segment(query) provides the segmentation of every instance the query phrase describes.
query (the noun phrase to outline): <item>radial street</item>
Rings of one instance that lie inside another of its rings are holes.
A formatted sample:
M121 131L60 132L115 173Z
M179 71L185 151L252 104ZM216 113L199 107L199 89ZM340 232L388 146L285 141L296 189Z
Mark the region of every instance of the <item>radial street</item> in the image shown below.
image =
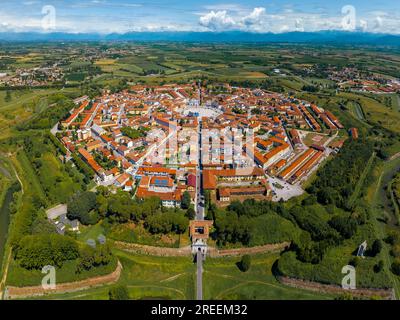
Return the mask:
M204 210L205 210L204 206L205 206L203 195L202 184L202 126L201 119L199 116L198 135L198 159L196 179L196 191L195 202L196 220L203 221L205 217ZM203 254L201 249L199 248L196 254L197 272L197 300L203 300L203 291L202 289L203 285L202 281L203 267ZM206 242L204 245L206 246Z

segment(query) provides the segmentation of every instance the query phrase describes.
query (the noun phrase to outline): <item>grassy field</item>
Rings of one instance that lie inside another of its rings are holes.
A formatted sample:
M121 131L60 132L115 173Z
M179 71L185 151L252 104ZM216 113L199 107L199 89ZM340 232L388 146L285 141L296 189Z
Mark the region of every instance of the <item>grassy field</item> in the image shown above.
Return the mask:
M26 186L30 189L30 193L38 196L43 199L46 199L46 195L40 182L32 167L32 166L24 150L20 150L17 155L14 159L14 163L17 167L17 171L24 177L24 186Z
M308 146L315 145L323 145L329 138L329 136L327 135L323 135L315 133L308 133L302 140L304 144Z
M365 114L366 119L380 124L384 127L395 132L400 133L400 126L398 125L400 121L400 113L389 108L375 100L358 94L350 93L339 93L338 97L351 100L356 101L360 104Z
M355 202L359 197L362 188L364 184L365 180L371 169L373 163L376 156L376 155L375 151L371 156L367 163L363 172L358 182L357 183L352 195L351 196L348 201L348 206L352 208Z
M363 110L361 106L358 102L354 101L348 101L347 106L349 109L352 115L359 119L359 120L363 121L365 120L365 116Z
M49 200L50 204L66 203L71 195L80 190L81 190L81 177L80 173L73 169L71 169L72 173L72 177L65 171L64 166L54 155L53 153L47 152L40 156L41 166L37 174Z
M250 270L246 272L240 271L237 265L241 258L229 258L207 259L204 266L204 299L224 300L229 299L260 300L313 299L321 300L334 298L332 296L310 292L285 286L278 282L272 272L272 266L279 257L279 254L264 254L266 255L253 256Z
M9 205L12 198L10 192L12 192L10 188L15 179L15 178L7 158L0 156L0 219L0 278L1 280L2 271L3 259L6 247L8 228L9 222L11 218L10 213Z
M375 183L370 186L367 198L375 218L375 228L380 237L383 239L390 229L399 232L398 217L393 212L389 204L389 200L386 196L385 185L390 182L393 176L400 168L400 158L394 159L396 160L386 162L378 167L375 168L375 176L376 178ZM396 296L398 299L400 296L400 277L393 274L390 270L391 263L393 262L393 258L390 254L390 247L388 244L384 244L381 254L383 256L385 264L385 271L388 275L395 290Z
M123 267L122 275L118 283L127 286L131 298L139 300L144 299L163 299L167 300L184 299L195 299L195 266L191 258L177 258L157 257L127 253L119 250L114 250ZM98 288L86 290L81 292L53 295L46 296L45 299L83 299L88 300L101 299L108 299L108 292L112 285Z
M15 90L11 91L12 100L7 102L5 98L6 94L6 91L0 89L0 140L9 137L13 134L11 129L14 126L29 119L34 115L42 111L46 108L49 107L47 101L47 97L52 94L62 92L67 95L71 95L78 96L78 91L74 88L67 88L62 90L58 89L45 89L23 90Z
M248 272L244 273L240 271L236 265L240 258L231 258L207 259L204 268L204 299L243 299L247 300L260 299L282 300L289 299L315 299L320 300L333 299L334 296L310 292L285 286L279 283L273 275L271 269L279 254L270 254L252 257L252 266ZM128 289L130 298L135 300L158 299L195 299L195 266L191 258L175 258L147 256L128 253L116 250L116 254L123 266L123 272L118 284L125 285ZM92 300L97 299L104 300L108 299L108 293L112 285L71 293L45 296L45 299L77 299Z

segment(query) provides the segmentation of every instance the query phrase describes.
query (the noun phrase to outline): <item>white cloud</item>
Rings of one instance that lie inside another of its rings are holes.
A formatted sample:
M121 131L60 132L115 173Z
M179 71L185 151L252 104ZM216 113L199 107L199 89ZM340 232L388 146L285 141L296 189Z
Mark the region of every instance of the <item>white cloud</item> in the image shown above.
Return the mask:
M261 7L257 8L254 8L253 12L252 12L247 16L243 17L241 21L240 20L240 24L242 24L248 28L253 28L251 27L257 28L257 26L262 26L263 22L266 18L266 9Z
M265 8L260 7L246 12L242 11L230 12L226 10L214 11L204 14L200 17L199 24L207 30L216 31L230 31L235 30L261 33L265 32L282 33L280 32L300 31L311 32L329 30L342 30L342 15L329 15L323 12L315 13L297 12L293 10L284 10L280 13L273 14L269 14ZM400 34L400 20L398 16L381 11L377 12L369 12L366 16L356 16L356 30L360 30L370 32Z
M215 31L221 31L228 30L235 27L236 23L233 18L228 15L226 10L221 10L223 11L212 11L204 16L200 17L200 25Z
M207 11L199 12L192 12L181 19L180 12L173 15L166 15L163 11L157 14L146 12L146 5L125 2L119 6L126 6L126 14L121 14L110 9L117 5L110 0L86 0L79 3L75 2L68 7L76 10L74 5L78 4L88 6L110 8L108 14L108 10L90 11L78 10L71 13L61 9L57 11L56 31L78 33L92 32L107 33L122 33L132 31L232 31L242 31L259 33L270 32L277 33L294 31L303 32L311 32L325 30L342 30L342 16L339 9L336 13L329 14L325 11L303 12L290 7L283 6L280 11L276 9L273 13L263 7L250 8L243 5L233 4L223 4L204 6ZM43 32L42 25L43 14L41 14L40 5L36 11L27 6L40 1L34 0L25 0L26 10L8 10L0 9L0 31L36 31ZM362 14L357 12L355 30L368 32L381 33L400 34L400 11L368 11ZM132 14L128 14L130 7L142 7L137 10L132 10Z
M200 17L200 25L208 29L215 31L237 30L256 31L262 31L264 22L265 22L267 17L265 8L260 7L258 8L254 8L249 14L245 15L237 15L233 16L226 10L214 11L214 10Z

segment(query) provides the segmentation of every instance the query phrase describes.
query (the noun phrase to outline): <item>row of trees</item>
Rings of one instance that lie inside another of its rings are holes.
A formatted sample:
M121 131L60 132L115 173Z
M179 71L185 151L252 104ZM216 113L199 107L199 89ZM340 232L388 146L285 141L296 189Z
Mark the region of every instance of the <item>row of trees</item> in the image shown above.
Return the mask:
M400 276L400 237L399 233L395 231L391 231L385 240L387 243L391 245L390 255L394 258L391 268L391 269L393 273Z
M113 258L112 254L111 249L107 244L102 244L104 245L99 245L95 248L88 246L84 246L80 251L76 272L80 273L85 270L87 271L97 267L107 265L112 262Z
M169 210L164 212L159 212L155 214L148 217L145 224L150 232L154 234L167 234L172 232L177 234L181 234L185 232L189 223L188 219L182 212L173 210Z
M310 193L316 195L319 202L324 205L328 205L331 204L341 208L347 208L346 206L349 199L353 193L356 185L362 174L366 164L371 156L373 151L373 145L369 140L352 140L345 144L341 151L333 160L329 162L317 172L318 179L306 190Z
M106 219L110 224L144 221L147 229L152 233L167 233L174 232L179 234L185 232L189 223L189 216L191 213L191 207L186 211L178 209L169 209L162 207L160 199L155 197L146 199L142 201L132 199L129 193L121 191L114 193L110 193L108 189L104 187L99 187L96 193L87 191L77 193L68 200L68 217L71 219L77 219L84 225L96 224L101 219Z
M293 240L292 248L297 254L297 258L301 261L315 264L320 262L328 248L342 244L343 239L350 239L357 231L358 226L367 222L369 214L368 208L358 207L350 213L328 207L324 207L318 204L316 196L310 196L288 210L283 202L277 203L265 201L246 200L242 203L238 201L234 201L224 210L210 206L210 212L215 222L215 229L213 236L220 245L239 243L243 245L259 245L267 243L279 242ZM324 218L329 212L332 216L327 222Z
M66 261L77 260L75 273L79 273L90 270L97 267L107 265L112 262L113 256L110 247L106 244L97 245L95 249L87 245L79 245L77 241L70 237L57 234L39 234L37 235L30 235L23 237L13 251L14 257L21 267L30 270L39 270L45 266L49 265L60 268L63 266Z
M248 246L262 245L268 243L274 243L292 240L296 236L297 232L294 220L287 211L282 203L275 203L267 201L256 201L253 199L248 199L243 202L238 201L234 201L225 209L219 209L212 204L208 204L208 216L214 220L215 229L212 235L218 243L220 245L236 244L237 243Z
M73 195L69 200L67 204L68 208L68 218L72 220L78 219L82 224L86 225L93 224L97 223L98 219L97 216L93 210L97 207L97 203L96 194L92 192L87 191L85 192L79 192Z
M23 237L14 251L15 258L21 266L27 269L40 269L47 265L58 267L62 267L63 263L68 260L73 260L79 257L79 249L76 241L71 238L56 234L45 234L43 235L30 235Z

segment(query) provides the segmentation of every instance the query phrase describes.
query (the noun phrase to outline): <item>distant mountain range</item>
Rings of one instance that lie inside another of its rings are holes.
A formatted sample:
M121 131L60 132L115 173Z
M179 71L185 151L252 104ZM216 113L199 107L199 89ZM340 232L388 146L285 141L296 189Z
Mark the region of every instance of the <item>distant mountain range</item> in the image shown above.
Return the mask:
M0 32L0 41L21 42L78 41L166 41L189 42L235 42L258 43L303 43L342 44L347 45L351 44L366 45L391 46L400 46L400 35L381 34L357 32L331 31L309 32L268 33L253 33L235 31L231 32L133 32L121 34L114 33L105 35L93 33L62 33L58 32L52 33L28 32Z

